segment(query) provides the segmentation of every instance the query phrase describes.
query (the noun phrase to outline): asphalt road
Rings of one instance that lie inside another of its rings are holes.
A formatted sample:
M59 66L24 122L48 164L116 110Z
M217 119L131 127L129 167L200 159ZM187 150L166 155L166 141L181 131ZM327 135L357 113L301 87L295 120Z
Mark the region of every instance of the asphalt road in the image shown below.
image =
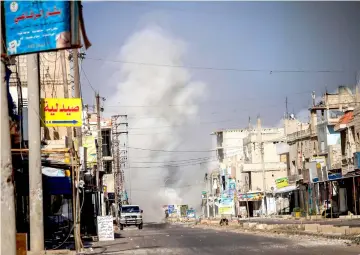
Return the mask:
M99 242L94 245L94 252L104 255L129 254L179 254L184 255L197 254L208 255L206 254L220 255L235 254L240 255L255 254L278 255L298 254L305 255L315 254L334 255L360 255L360 246L346 246L339 241L313 240L302 238L293 238L269 237L244 233L237 233L221 230L204 229L196 227L176 225L154 224L145 224L143 229L130 228L120 231L121 235L113 241L105 242Z

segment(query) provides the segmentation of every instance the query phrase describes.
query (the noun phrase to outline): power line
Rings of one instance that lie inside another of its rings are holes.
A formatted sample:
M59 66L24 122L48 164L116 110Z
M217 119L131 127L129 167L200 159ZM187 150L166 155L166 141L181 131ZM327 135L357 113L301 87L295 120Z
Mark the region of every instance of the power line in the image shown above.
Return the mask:
M176 164L172 165L172 164L167 165L151 166L135 166L130 166L127 168L125 169L132 169L130 168L137 169L152 169L161 168L178 167L193 166L197 165L201 165L201 164L213 162L219 160L217 159L211 159L213 160L209 160L198 162L192 162L181 164Z
M117 60L111 59L95 58L87 57L87 59L97 61L112 62L116 63L129 64L145 66L157 67L174 68L182 68L198 70L222 71L247 72L260 72L272 74L275 73L340 73L347 72L349 71L341 70L325 70L327 69L321 70L283 70L277 69L279 70L273 69L275 70L267 69L252 69L230 68L225 68L211 67L201 66L179 65L162 64L152 63L141 62Z
M212 149L214 150L197 150L199 151L191 150L177 151L167 150L151 149L142 148L132 147L128 147L129 149L140 150L150 151L165 152L171 152L186 153L203 152L212 152L217 150Z
M203 102L201 102L194 104L172 104L152 105L120 105L122 104L116 105L106 105L106 107L110 107L135 108L147 108L152 107L150 108L155 108L160 107L158 108L167 107L183 107L196 106L210 104L214 104L219 103L224 104L225 102L228 103L236 103L240 100L236 99L232 100L223 99L225 100L215 100ZM305 94L309 93L309 96L312 92L312 90L308 90L306 91L302 91L290 93L290 95L294 95ZM247 97L241 100L257 100L260 98L256 97L248 97L244 94L243 96ZM157 118L155 117L150 117L153 118ZM289 93L286 94L289 95ZM292 103L287 103L290 104Z
M187 162L206 160L213 158L214 157L201 157L203 158L199 158L187 159L181 160L165 161L129 161L129 163L137 163L135 164L142 163L146 164L159 163L178 163Z
M85 70L84 70L82 62L83 62L82 60L80 65L81 69L82 73L83 71L84 76L86 79L88 83L87 85L92 89L95 94L96 92L96 91L92 85L89 79L86 74Z

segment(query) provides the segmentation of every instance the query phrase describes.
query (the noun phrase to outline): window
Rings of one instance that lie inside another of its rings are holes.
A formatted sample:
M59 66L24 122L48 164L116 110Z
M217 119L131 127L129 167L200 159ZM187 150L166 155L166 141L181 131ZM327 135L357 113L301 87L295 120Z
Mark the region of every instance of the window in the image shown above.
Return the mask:
M106 129L101 131L102 135L102 151L103 157L105 157L112 156L111 149L111 136L110 129Z
M103 170L107 173L111 173L112 171L112 161L103 161Z
M140 210L139 206L122 206L121 211L123 213L139 213L140 211Z

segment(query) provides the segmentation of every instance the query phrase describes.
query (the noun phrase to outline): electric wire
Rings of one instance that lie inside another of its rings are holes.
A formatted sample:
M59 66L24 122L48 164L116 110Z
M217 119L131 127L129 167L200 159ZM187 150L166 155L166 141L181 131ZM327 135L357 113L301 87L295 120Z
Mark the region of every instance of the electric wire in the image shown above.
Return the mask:
M275 73L340 73L349 72L351 71L326 69L322 70L306 70L296 69L292 70L270 69L252 69L230 68L224 68L212 67L202 66L180 65L175 65L165 64L151 63L131 61L118 60L112 59L108 59L92 57L87 57L87 59L96 61L111 62L117 63L137 65L144 66L158 67L171 68L182 68L199 70L222 71L245 72L259 72L272 74Z

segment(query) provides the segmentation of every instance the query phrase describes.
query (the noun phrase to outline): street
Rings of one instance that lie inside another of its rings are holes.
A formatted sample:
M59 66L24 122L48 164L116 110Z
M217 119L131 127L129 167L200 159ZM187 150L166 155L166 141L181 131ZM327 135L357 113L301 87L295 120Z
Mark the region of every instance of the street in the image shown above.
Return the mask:
M121 237L109 242L103 242L95 243L94 250L97 254L110 254L114 255L119 254L179 254L183 255L192 254L261 254L265 253L269 255L295 254L301 254L305 255L314 254L318 255L323 254L330 255L334 254L348 255L353 254L355 255L360 254L360 250L359 246L347 246L336 240L311 240L305 237L299 238L267 237L258 235L243 233L235 233L223 230L204 229L196 227L177 225L153 224L145 224L143 230L139 230L135 228L130 228L120 231Z

